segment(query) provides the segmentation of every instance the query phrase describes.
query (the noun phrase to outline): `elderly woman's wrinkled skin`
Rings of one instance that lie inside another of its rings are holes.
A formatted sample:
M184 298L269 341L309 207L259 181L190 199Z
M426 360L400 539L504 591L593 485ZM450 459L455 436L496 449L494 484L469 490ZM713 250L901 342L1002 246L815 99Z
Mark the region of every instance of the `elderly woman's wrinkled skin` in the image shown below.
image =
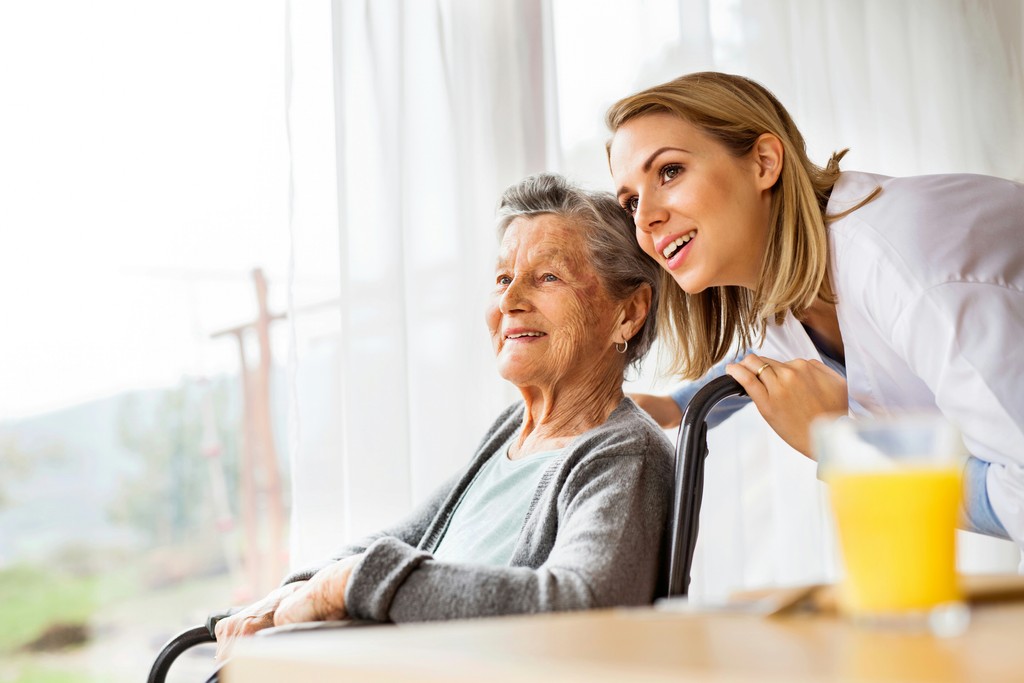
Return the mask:
M309 581L298 581L284 585L273 591L265 598L231 617L218 622L215 628L217 647L215 659L227 657L237 637L251 635L266 628L294 623L322 620L340 620L348 617L344 599L345 591L352 569L362 559L362 555L355 555L336 562L318 572Z
M522 390L527 406L527 417L517 451L534 452L541 443L546 448L558 448L572 437L549 438L547 434L579 432L572 426L604 421L621 399L622 365L614 345L632 337L641 326L650 302L650 290L643 289L625 302L614 301L587 260L579 244L579 231L568 226L564 219L551 215L516 218L505 232L495 272L494 289L486 317L501 376ZM555 405L574 406L576 410L559 410L557 418L551 420Z
M263 598L231 616L217 622L215 629L217 644L215 659L220 659L226 656L230 651L236 638L240 636L251 635L263 629L273 627L275 614L283 600L295 592L303 588L307 582L301 581L280 586Z

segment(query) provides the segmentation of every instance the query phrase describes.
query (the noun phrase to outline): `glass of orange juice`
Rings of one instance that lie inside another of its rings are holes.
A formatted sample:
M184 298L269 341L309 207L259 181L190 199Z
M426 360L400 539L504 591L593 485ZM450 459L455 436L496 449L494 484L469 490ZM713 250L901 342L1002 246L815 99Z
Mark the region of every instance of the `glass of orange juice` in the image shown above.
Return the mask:
M956 571L956 524L961 500L961 474L966 455L958 431L940 415L908 415L889 417L842 418L814 423L812 437L820 477L828 484L845 572L838 596L841 612L865 623L914 623L935 613L936 609L959 604L961 597Z

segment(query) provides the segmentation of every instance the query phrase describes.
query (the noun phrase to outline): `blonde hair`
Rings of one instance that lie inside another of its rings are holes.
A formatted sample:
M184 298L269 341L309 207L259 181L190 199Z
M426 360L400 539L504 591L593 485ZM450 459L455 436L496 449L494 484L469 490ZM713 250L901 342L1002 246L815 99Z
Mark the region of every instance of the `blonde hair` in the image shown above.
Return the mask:
M608 110L605 123L613 133L630 120L650 114L667 113L681 118L724 146L736 158L748 154L760 136L769 132L780 140L783 150L782 171L771 191L769 231L757 289L751 290L736 286L710 287L698 294L688 294L678 287L666 271L662 271L662 295L657 311L658 324L672 358L670 370L684 378L696 379L725 357L737 339L743 349L761 343L768 321L780 322L788 311L798 316L820 298L834 303L828 275L828 247L825 223L838 218L824 215L830 192L840 174L839 163L847 149L833 154L824 169L808 160L803 137L787 111L767 89L748 78L715 72L689 74L622 99Z

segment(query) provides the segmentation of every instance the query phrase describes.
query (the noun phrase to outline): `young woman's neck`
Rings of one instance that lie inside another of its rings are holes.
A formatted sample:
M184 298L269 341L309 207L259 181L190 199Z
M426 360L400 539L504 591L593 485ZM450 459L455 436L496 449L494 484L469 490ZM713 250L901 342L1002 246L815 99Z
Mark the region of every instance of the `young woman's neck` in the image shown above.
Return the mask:
M824 343L827 354L845 363L845 350L835 304L829 303L819 297L813 304L800 315L799 319L801 323L812 330L820 341Z
M622 368L617 362L596 375L588 373L586 378L566 378L549 386L530 386L520 387L525 404L524 422L520 436L510 451L510 458L523 457L532 453L561 448L575 437L594 427L603 423L623 399L622 382Z

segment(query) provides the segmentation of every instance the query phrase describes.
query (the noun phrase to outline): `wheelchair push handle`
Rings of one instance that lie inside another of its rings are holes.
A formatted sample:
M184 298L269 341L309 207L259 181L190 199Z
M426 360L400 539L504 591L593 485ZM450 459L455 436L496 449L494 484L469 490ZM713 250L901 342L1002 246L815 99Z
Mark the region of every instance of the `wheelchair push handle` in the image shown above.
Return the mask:
M742 386L733 377L723 376L709 382L696 393L687 406L679 430L676 448L675 479L672 513L670 519L669 575L667 597L684 596L688 593L691 568L699 524L699 517L703 491L703 473L704 461L707 454L707 417L717 404L728 397L747 395Z
M153 664L146 683L164 683L171 665L183 652L197 645L216 641L215 628L219 621L235 613L237 609L233 608L222 612L213 614L208 617L205 624L191 628L181 632L173 637L164 645Z

